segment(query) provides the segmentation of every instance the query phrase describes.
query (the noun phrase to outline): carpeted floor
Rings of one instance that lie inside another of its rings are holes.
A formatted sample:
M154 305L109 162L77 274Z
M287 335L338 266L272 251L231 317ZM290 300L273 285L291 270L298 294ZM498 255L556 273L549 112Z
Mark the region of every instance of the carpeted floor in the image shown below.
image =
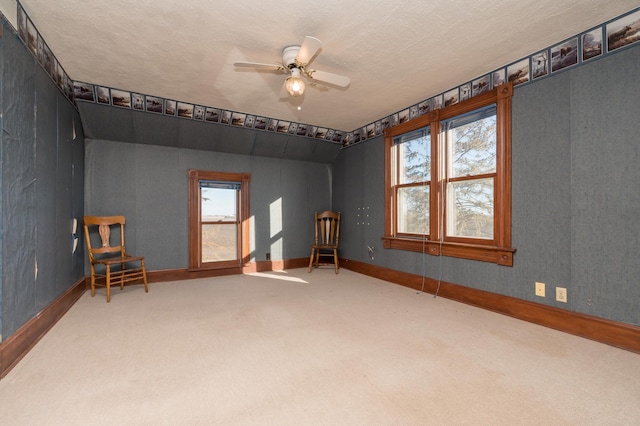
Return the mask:
M640 359L639 355L347 271L293 269L289 271L152 284L147 295L141 285L112 290L112 303L106 304L103 289L92 299L88 291L0 384L0 425L633 425L640 419Z

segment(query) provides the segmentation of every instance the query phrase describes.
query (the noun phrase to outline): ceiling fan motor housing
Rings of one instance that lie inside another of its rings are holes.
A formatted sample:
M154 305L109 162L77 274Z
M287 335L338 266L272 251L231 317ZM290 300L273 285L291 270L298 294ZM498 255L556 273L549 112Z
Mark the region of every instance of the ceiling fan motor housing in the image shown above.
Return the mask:
M289 69L294 67L298 67L295 62L295 59L300 49L300 45L295 45L291 46L283 48L282 62L283 66Z

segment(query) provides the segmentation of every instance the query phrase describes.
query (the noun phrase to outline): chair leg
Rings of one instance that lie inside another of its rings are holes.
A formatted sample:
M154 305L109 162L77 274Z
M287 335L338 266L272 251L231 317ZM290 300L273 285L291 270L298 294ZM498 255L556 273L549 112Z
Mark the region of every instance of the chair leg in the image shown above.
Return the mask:
M91 289L91 296L94 297L95 297L95 269L93 264L90 264L91 280L90 279Z
M312 270L315 249L313 247L310 256L308 272L310 273Z
M111 278L110 273L110 265L106 265L106 293L107 303L111 302L110 301L110 282Z
M144 260L141 260L141 267L143 275L143 279L145 291L146 292L148 293L148 287L146 271Z
M335 248L333 251L334 252L334 256L335 272L337 275L339 272L339 263L337 251Z

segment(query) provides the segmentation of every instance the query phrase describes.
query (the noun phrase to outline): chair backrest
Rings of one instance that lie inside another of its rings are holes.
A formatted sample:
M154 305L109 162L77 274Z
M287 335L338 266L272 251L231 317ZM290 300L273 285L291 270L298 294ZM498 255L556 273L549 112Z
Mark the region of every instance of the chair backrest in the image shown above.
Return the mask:
M90 258L95 260L95 255L106 255L115 253L119 253L121 256L125 256L124 234L125 216L83 216L86 243ZM99 245L92 244L91 233L90 227L97 226L100 238ZM119 241L115 241L116 245L111 245L111 226L119 226Z
M331 211L325 211L321 213L315 212L315 245L325 245L337 248L339 243L340 221L341 212L335 213Z

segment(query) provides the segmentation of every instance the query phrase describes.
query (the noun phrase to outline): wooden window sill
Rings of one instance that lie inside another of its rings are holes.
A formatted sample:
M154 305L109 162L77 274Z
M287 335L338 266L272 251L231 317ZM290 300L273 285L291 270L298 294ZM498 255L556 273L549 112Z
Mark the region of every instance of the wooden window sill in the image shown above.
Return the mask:
M445 242L417 239L390 237L386 236L382 238L384 248L410 251L424 253L436 256L440 255L494 263L505 266L513 266L513 255L517 249L512 248L459 243Z

